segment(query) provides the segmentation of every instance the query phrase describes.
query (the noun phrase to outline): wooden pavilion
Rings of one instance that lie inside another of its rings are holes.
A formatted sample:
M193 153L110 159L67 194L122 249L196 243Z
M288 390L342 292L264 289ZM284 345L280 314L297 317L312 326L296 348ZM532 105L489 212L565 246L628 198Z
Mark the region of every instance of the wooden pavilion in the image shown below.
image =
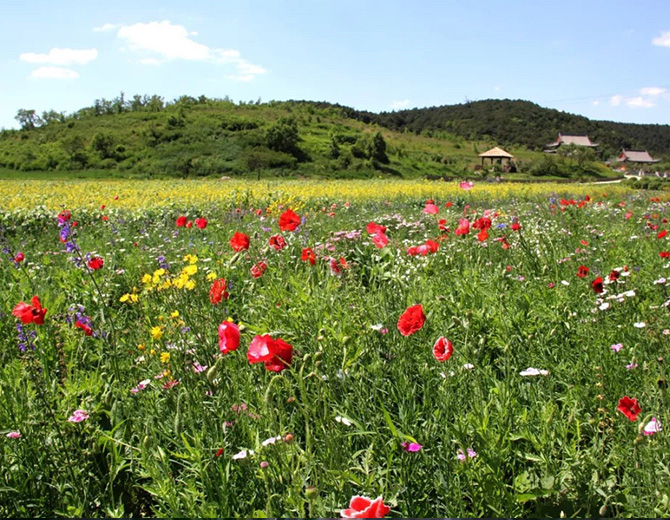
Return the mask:
M486 159L490 160L492 166L496 162L503 165L505 160L509 164L512 159L515 157L499 147L495 147L487 151L479 154L479 157L481 157L483 167Z

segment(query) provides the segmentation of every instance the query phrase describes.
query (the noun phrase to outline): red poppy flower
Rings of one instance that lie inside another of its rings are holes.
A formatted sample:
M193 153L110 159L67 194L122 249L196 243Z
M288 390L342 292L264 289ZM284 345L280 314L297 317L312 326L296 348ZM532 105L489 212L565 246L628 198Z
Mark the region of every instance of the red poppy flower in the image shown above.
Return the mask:
M252 364L269 361L271 360L274 354L272 348L273 340L270 335L266 334L264 335L258 335L254 337L249 346L247 353L247 360Z
M390 512L390 508L383 503L383 497L381 496L374 500L361 496L355 496L351 498L349 508L341 510L341 516L344 518L383 518Z
M440 219L438 222L438 227L441 231L446 232L450 231L449 230L447 226L447 220L445 219Z
M269 245L273 248L278 251L282 250L286 245L285 239L280 235L274 235L270 237L269 241Z
M337 260L335 258L331 258L329 262L331 273L331 274L335 275L339 275L341 272L341 270Z
M210 303L213 305L216 305L220 303L222 299L229 299L229 294L227 288L226 279L216 279L213 283L210 289L209 294Z
M423 210L423 213L430 214L438 214L439 212L439 208L433 203L426 203L426 204Z
M200 229L204 229L207 227L208 223L207 219L205 218L199 218L195 220L195 222L196 226Z
M253 278L258 278L262 276L266 270L267 269L267 265L264 261L260 261L253 266L252 267L250 271Z
M303 248L301 256L301 260L304 262L309 261L310 265L315 265L316 257L314 251L310 248Z
M58 221L63 223L71 219L71 215L70 211L66 210L63 211L58 214Z
M488 234L487 229L483 229L476 235L479 242L483 242L484 241L488 238Z
M475 229L486 230L490 229L492 222L490 218L486 217L482 217L474 222L471 226Z
M376 247L381 249L383 248L388 244L389 240L387 236L384 232L379 232L375 234L374 235L372 239L372 240Z
M217 458L221 456L223 454L224 450L224 448L220 448L219 451L218 449L215 455Z
M608 276L609 280L613 282L619 279L620 275L620 274L618 271L614 270L612 270L610 274Z
M250 240L246 234L240 232L236 232L230 240L229 242L234 251L238 252L249 249Z
M386 233L388 227L379 225L373 222L368 223L368 224L366 229L368 234L374 235L378 233Z
M21 263L25 258L25 257L24 253L18 251L14 258L14 261L17 263Z
M98 257L92 257L87 263L88 267L92 270L97 270L102 268L104 264L104 260L102 258Z
M515 222L513 222L512 226L511 224L511 229L514 231L519 231L521 228L521 226L519 222L517 221Z
M266 370L276 372L280 372L292 364L292 356L293 346L278 338L272 342L273 357L269 360L265 361Z
M189 220L189 222L188 220L185 227L189 229L192 228L193 222Z
M446 209L447 208L449 208L453 206L453 202L450 201L445 204Z
M83 330L86 336L92 336L93 330L92 332L92 328L88 325L78 320L75 324L75 327Z
M435 343L433 347L433 352L434 356L439 362L446 361L452 356L453 350L452 342L441 336Z
M185 226L187 221L187 217L185 216L179 216L176 221L176 227L181 227Z
M667 230L663 230L657 234L657 238L660 239L664 238L668 233Z
M425 322L426 318L423 311L422 305L418 304L408 308L404 312L400 317L398 321L397 328L403 336L408 336L416 332L422 328Z
M670 252L666 251L661 251L663 252L659 252L659 256L662 258L670 258Z
M641 412L641 409L636 399L625 396L619 400L617 409L625 415L629 420L633 421L637 420L638 416Z
M300 216L290 209L288 209L279 217L279 226L280 230L285 231L294 231L300 225L301 221Z
M595 292L599 294L603 292L603 281L602 277L598 276L592 283L592 287Z
M577 277L582 278L583 278L587 276L589 272L589 268L585 266L581 265L578 268Z
M218 328L219 344L219 349L223 355L238 349L240 342L240 334L239 327L235 324L229 321L225 321L220 324Z
M42 307L38 296L34 296L31 300L31 305L21 302L14 307L12 314L26 324L33 323L39 325L43 324L45 315L48 310Z

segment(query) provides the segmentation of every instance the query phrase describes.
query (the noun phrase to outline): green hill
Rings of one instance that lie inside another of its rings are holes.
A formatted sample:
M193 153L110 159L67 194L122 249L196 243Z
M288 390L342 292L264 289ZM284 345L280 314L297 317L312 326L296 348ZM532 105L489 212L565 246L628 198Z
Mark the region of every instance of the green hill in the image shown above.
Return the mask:
M375 114L328 103L299 101L234 103L227 99L217 100L184 96L168 104L157 96L134 96L130 101L121 96L113 100L101 100L70 115L49 111L40 116L29 110L21 110L17 116L22 130L4 130L0 132L0 168L22 172L88 172L98 176L154 177L159 176L313 176L329 178L456 176L472 175L479 161L477 154L497 145L502 145L517 158L518 170L536 175L608 175L608 170L587 156L578 163L569 158L547 158L541 151L545 143L555 138L559 130L565 133L588 133L608 150L618 148L619 144L648 139L649 144L642 147L665 153L670 144L669 127L595 122L521 101L486 101L459 105ZM590 125L615 130L593 132Z

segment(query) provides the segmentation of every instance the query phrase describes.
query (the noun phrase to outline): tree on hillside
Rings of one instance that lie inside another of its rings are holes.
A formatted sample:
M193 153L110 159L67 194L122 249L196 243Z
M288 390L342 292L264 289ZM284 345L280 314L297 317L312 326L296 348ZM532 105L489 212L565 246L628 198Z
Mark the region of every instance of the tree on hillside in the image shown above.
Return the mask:
M40 120L35 110L19 109L15 118L19 123L21 125L21 129L26 130L31 130L40 125Z
M297 123L294 117L282 117L266 131L266 139L268 147L275 151L293 154L297 151L297 144L299 139Z

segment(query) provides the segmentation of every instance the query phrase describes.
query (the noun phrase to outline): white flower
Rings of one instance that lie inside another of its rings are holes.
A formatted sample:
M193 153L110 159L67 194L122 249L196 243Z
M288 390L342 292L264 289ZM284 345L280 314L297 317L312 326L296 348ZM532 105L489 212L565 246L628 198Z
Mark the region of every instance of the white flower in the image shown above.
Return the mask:
M373 330L378 331L382 329L383 328L383 324L380 323L380 324L371 325L370 328Z
M465 363L462 368L465 370L472 370L474 367L474 365L469 363Z
M352 422L348 419L344 417L338 416L336 416L334 420L346 426L351 426L352 424Z
M664 284L666 282L666 278L662 277L657 280L653 281L654 285Z
M632 325L636 328L644 328L646 325L646 323L644 322L637 322Z
M634 297L636 293L635 292L634 290L630 290L623 293L622 292L623 296L630 297Z
M243 450L232 456L233 460L238 460L246 458L249 455L253 455L255 451L251 450Z
M533 368L534 367L530 367L525 370L521 372L520 371L520 375L525 377L530 376L534 376L541 375L545 376L548 375L549 371L548 370Z
M610 306L611 305L607 302L603 303L599 306L599 308L602 312L603 311L609 308Z
M644 426L643 433L646 435L652 435L663 430L662 426L660 422L656 417L652 417L651 421Z
M275 444L277 441L282 440L282 437L280 436L275 436L277 437L272 437L265 440L261 443L263 447L264 446L267 446L271 444Z
M571 284L568 281L564 280L562 280L561 282L564 286L568 286Z

